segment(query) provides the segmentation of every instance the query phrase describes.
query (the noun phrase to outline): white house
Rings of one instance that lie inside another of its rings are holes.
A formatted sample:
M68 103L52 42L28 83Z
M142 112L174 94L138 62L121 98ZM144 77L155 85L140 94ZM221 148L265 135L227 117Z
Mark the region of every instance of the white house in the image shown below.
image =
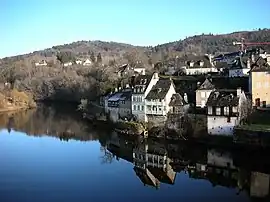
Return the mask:
M83 64L83 66L90 66L92 64L91 60L87 59L86 59Z
M78 65L81 65L82 64L82 60L77 60L74 62Z
M47 66L47 62L45 60L41 60L40 62L35 63L35 66Z
M243 118L245 118L248 106L247 102L247 98L244 92L240 88L236 90L216 90L211 93L206 104L207 108L207 122L208 134L213 135L219 135L232 136L234 127L238 125Z
M63 67L72 66L72 62L67 62L63 64L65 66Z
M145 68L143 67L134 67L134 72L142 75L145 75Z
M204 108L210 95L213 90L215 90L215 87L207 77L204 82L200 85L196 91L196 107L203 108Z
M145 99L148 94L152 88L157 82L159 79L158 73L154 73L152 76L146 75L138 75L138 76L134 78L133 90L132 95L132 114L138 119L136 120L146 122L149 120L147 120L145 104Z
M171 79L160 79L157 82L152 88L146 97L145 101L146 107L146 114L149 115L153 115L166 116L170 110L169 104L170 104L172 96L176 94L175 87Z
M212 65L211 61L209 57L210 56L195 56L193 60L187 61L186 66L184 69L185 73L188 75L193 75L204 74L212 72L218 72L218 69Z

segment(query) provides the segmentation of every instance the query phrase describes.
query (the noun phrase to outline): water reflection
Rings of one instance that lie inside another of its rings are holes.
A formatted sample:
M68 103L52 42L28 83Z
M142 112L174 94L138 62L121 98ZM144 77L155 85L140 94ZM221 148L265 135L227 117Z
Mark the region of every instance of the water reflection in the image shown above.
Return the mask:
M250 157L248 161L239 157L247 154L246 151L228 151L214 148L210 148L199 145L180 145L169 143L162 143L149 140L145 140L139 143L135 143L127 140L121 135L114 134L107 142L106 146L108 151L116 158L122 158L134 165L134 171L143 185L147 185L156 189L159 189L161 184L167 184L174 185L177 174L184 173L188 174L189 178L200 180L206 180L211 183L213 187L220 186L237 189L236 190L235 194L238 195L242 192L246 193L252 198L269 199L269 188L270 178L269 167L270 165L267 160L267 155L264 159L265 153L258 153L254 156ZM261 164L257 161L254 165L254 158L260 159Z
M69 111L65 108L57 108L49 106L44 106L36 110L5 114L0 115L0 199L10 199L2 201L53 201L57 200L74 201L109 201L112 197L117 201L162 201L166 200L171 201L201 201L206 198L210 201L251 201L248 199L269 199L270 166L268 161L269 157L267 151L252 150L248 151L211 148L205 146L188 143L176 144L172 142L160 142L156 141L130 138L107 130L101 130L80 119L80 114L76 114L74 110Z

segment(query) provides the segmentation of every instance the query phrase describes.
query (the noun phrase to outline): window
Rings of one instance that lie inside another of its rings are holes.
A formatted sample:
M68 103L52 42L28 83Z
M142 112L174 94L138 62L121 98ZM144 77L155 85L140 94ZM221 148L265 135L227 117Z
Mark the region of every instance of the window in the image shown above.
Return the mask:
M141 106L141 110L144 111L144 106Z
M262 101L262 104L265 109L266 107L266 101Z
M201 92L201 98L205 98L205 92Z
M147 105L147 110L150 111L151 111L151 105Z
M210 116L213 112L212 111L212 107L210 105L208 108L208 113Z
M138 105L137 108L138 111L140 111L140 105Z
M225 107L224 108L224 115L229 115L229 107L227 106Z
M233 108L233 113L237 113L238 111L238 109L235 105Z
M122 100L121 103L124 104L125 104L125 100Z
M136 97L134 95L133 100L133 102L136 102Z
M136 111L136 105L134 105L133 108L134 111Z
M216 115L221 115L221 108L220 107L216 107Z
M158 106L159 111L162 111L162 106Z
M255 101L255 106L259 107L260 105L260 98L256 98Z

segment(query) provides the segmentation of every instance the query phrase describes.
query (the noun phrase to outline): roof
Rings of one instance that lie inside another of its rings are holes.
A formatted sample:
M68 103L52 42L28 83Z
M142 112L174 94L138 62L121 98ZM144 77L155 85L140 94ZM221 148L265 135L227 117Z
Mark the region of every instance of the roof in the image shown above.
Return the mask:
M252 64L251 68L251 72L263 72L268 71L266 72L270 71L270 66L267 62L267 60L261 57L260 57L256 60L255 64Z
M173 185L175 183L176 173L174 172L173 176L172 174L172 179L170 178L166 172L159 168L153 167L148 167L148 168L150 171L160 182Z
M211 90L215 89L215 87L207 77L205 80L200 86L197 90Z
M149 177L150 176L146 174L148 174L147 171L137 167L135 167L133 168L136 174L140 179L144 185L149 185L153 187L158 188L159 184L159 182L158 181L154 181Z
M109 97L108 101L113 101L126 100L131 99L131 91L127 91L129 92L119 92L115 93Z
M187 104L183 98L179 93L176 93L175 95L174 93L169 104L169 106L184 106L182 105Z
M221 89L223 90L216 90L211 93L209 97L206 105L209 106L217 106L221 107L228 106L238 106L239 102L239 96L237 96L237 91L235 90Z
M212 67L212 66L209 60L209 57L204 55L205 56L199 56L191 55L189 56L188 57L187 64L190 65L190 62L193 61L194 63L195 64L191 67L189 66L188 68L208 68ZM203 61L204 63L202 67L200 66L200 62Z
M118 70L120 72L121 72L125 71L128 66L128 64L124 64L120 66Z
M168 92L172 83L173 82L169 79L160 79L153 87L148 94L146 98L147 100L164 99Z

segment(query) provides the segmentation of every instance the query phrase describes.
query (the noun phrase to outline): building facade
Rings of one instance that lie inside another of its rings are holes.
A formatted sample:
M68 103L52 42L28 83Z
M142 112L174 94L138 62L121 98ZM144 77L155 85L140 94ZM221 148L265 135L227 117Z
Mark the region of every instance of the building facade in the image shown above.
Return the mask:
M205 107L208 99L211 93L211 92L215 90L215 87L207 77L204 82L200 85L196 91L196 107L203 108Z

